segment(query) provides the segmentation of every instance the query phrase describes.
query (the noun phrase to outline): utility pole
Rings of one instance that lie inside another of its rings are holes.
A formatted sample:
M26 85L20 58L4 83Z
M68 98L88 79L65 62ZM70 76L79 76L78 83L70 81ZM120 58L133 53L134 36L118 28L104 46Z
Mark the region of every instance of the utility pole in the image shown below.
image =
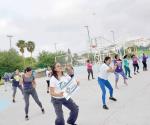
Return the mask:
M10 46L10 50L12 47L12 38L15 36L9 35L6 36L9 38Z
M113 43L116 44L115 38L115 34L114 30L109 31L112 32L113 39ZM118 54L119 53L116 47L115 46L115 50Z
M54 43L54 47L57 54L57 43Z
M89 41L88 45L90 48L90 53L92 53L91 46L91 40L89 28L88 26L83 26L86 28L88 35L88 40L89 38L88 42ZM88 54L88 59L89 57L89 52Z
M110 32L112 32L113 40L114 44L115 42L115 33L112 29Z

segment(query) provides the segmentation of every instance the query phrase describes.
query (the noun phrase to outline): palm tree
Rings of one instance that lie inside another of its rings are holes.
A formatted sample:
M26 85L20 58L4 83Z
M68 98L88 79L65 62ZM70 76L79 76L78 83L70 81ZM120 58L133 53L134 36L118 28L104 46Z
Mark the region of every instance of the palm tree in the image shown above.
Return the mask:
M20 52L22 53L22 57L24 54L24 50L26 46L26 44L24 40L19 40L16 45L17 45L17 46L20 50Z
M31 65L32 63L32 54L35 49L35 43L33 41L29 41L26 43L27 51L31 53Z
M24 49L26 48L26 44L24 40L19 40L16 45L19 49L22 54L22 55L24 62L24 68L25 66L24 53L25 50Z

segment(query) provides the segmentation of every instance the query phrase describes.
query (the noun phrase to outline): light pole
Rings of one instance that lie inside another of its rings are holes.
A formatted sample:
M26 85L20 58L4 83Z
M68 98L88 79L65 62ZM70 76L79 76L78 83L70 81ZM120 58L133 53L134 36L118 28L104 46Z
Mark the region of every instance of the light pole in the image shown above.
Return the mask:
M110 32L112 32L113 40L114 44L115 42L115 33L112 29Z
M57 54L57 43L54 43L54 47Z
M92 53L91 46L91 40L89 28L88 26L83 26L86 28L88 35L88 37L89 41L88 39L89 43L88 44L90 48L90 53ZM88 54L88 59L89 57L89 52Z
M9 38L10 46L10 50L12 47L12 38L15 36L9 35L6 36Z

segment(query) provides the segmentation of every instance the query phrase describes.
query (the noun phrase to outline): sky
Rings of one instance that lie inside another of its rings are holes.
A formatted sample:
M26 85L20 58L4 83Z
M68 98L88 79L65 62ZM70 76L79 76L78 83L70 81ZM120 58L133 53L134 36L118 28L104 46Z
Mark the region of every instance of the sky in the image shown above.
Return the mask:
M9 39L5 36L9 35L13 35L12 42L12 47L17 49L16 46L16 42L21 39L28 41L30 40L35 42L36 46L35 51L33 55L36 56L43 50L50 51L55 51L55 42L57 50L66 50L70 48L72 52L82 52L87 51L88 47L88 37L86 28L83 26L89 26L90 36L92 38L102 36L112 41L113 37L112 36L112 29L115 34L115 40L122 42L133 39L141 38L150 38L150 34L149 30L150 26L150 0L23 0L0 0L0 50L9 50ZM101 40L103 39L98 39L98 44L105 44L106 41ZM26 55L29 54L25 51Z

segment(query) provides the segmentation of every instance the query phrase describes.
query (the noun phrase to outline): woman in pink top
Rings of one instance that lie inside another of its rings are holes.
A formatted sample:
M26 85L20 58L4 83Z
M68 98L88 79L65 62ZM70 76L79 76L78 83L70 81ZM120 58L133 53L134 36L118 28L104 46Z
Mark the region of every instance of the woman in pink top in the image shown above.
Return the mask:
M88 76L88 80L90 80L90 73L92 75L92 79L94 79L93 74L93 65L90 60L87 60L87 68Z
M136 72L139 73L139 66L138 62L140 61L138 57L136 55L132 55L132 58L134 70L134 75L136 75Z

